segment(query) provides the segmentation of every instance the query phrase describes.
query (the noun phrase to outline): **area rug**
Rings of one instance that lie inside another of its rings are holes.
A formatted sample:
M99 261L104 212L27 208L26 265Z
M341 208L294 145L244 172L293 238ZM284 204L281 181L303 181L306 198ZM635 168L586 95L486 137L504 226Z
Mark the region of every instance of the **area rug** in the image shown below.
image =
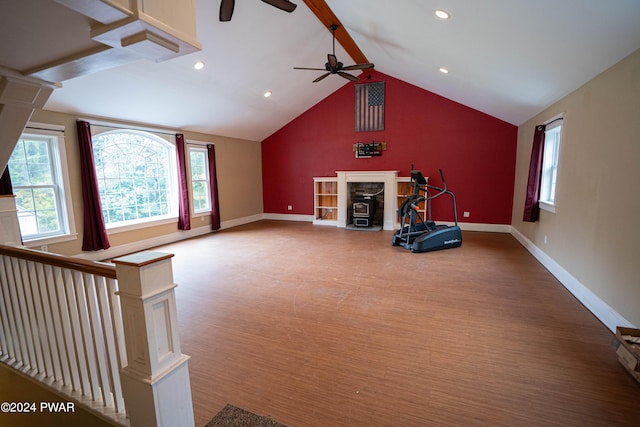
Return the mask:
M212 420L207 423L206 427L287 427L287 426L278 422L272 418L267 416L260 416L229 404L227 404L222 410L218 412Z

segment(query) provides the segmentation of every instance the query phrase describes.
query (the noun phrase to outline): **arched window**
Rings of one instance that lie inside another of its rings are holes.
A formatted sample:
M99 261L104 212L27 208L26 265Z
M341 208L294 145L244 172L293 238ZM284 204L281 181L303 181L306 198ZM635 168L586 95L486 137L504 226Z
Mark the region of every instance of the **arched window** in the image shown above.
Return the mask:
M176 217L176 173L175 146L163 139L148 132L129 130L118 130L101 133L92 138L94 157L104 220L107 228L167 218Z

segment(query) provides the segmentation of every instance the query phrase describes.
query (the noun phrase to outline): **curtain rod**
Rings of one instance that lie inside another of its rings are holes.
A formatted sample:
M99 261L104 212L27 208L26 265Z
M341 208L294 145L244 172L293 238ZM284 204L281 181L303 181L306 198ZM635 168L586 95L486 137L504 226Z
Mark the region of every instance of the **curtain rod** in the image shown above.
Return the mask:
M157 130L149 128L132 126L130 127L120 126L105 124L98 122L97 123L86 120L91 126L97 126L115 129L126 130L137 130L156 133L161 134L173 136L181 132L175 132L171 133L166 131Z
M195 145L202 146L215 145L215 143L214 142L210 142L193 140L187 140L185 137L185 143L188 145Z
M52 132L56 132L65 133L65 130L61 129L54 129L43 127L29 126L25 126L25 129L40 130L42 130Z
M563 119L563 117L558 117L560 118L557 118L546 123L545 122L545 126L553 123L557 121L562 121Z
M25 127L25 129L42 130L52 132L56 132L65 133L65 126L47 123L36 122L34 121L29 121Z

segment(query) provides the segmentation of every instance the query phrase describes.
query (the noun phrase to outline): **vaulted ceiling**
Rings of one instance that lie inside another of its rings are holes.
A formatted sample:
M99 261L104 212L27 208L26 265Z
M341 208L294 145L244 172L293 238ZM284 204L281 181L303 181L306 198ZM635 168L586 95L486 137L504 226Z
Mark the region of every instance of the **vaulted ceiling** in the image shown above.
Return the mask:
M195 0L197 39L203 50L158 63L142 59L63 81L45 104L45 109L139 122L153 125L260 141L348 82L335 74L317 83L311 83L321 72L294 70L294 66L323 68L332 47L331 33L327 29L327 5L354 42L350 44L340 35L335 54L347 66L364 58L374 63L376 70L512 123L519 125L640 47L640 0L597 1L593 0L402 0L292 0L298 6L290 15L257 0L237 0L231 22L218 21L219 0ZM88 37L91 23L86 17L51 0L0 0L0 66L21 72L94 43ZM439 20L433 13L438 8L450 12L449 20ZM205 68L197 72L192 66L197 61L204 61ZM273 92L268 99L262 95L268 90ZM449 74L440 73L441 66L449 70Z

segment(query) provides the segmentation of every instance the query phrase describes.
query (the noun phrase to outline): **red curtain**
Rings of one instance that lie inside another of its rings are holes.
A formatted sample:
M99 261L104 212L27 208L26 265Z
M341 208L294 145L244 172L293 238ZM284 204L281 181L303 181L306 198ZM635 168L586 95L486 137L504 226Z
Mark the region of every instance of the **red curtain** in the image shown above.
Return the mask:
M538 125L535 129L532 150L526 195L523 219L526 222L536 222L539 218L539 196L541 175L545 132L545 125Z
M215 146L211 144L207 145L208 160L210 184L210 197L212 209L212 229L217 230L221 228L220 213L218 195L218 188L216 172Z
M93 154L91 132L89 123L85 121L77 121L77 127L80 156L80 164L84 214L83 217L84 222L82 251L95 251L109 248L110 244L108 240L101 204Z
M190 230L190 215L189 204L188 185L186 167L184 134L176 134L177 163L178 179L178 193L179 201L178 224L178 229L183 230Z
M12 187L8 165L7 165L3 173L0 177L0 195L13 195L13 192Z

